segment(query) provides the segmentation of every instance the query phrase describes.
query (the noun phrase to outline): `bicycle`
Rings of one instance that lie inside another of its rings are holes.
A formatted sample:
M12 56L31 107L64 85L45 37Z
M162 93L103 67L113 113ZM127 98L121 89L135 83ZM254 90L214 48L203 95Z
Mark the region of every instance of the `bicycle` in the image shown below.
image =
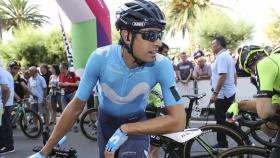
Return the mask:
M236 119L240 124L244 126L249 127L249 132L255 140L259 142L260 144L264 145L264 147L250 146L242 146L233 148L225 151L219 154L217 158L221 158L236 157L240 158L247 157L255 157L262 158L260 157L271 158L278 158L280 153L280 131L278 128L277 133L275 139L273 143L271 143L271 138L269 141L265 140L259 136L256 132L256 131L260 130L260 126L266 123L271 121L276 122L279 127L280 123L280 115L278 114L277 114L272 117L264 120L260 119L254 119L247 118L243 115L242 115ZM250 116L253 113L249 113Z
M192 137L190 137L184 141L178 141L178 139L174 139L165 135L160 136L160 140L162 143L162 148L164 152L164 158L180 158L203 157L210 157L215 158L220 152L225 149L214 149L210 143L214 141L207 141L208 139L207 137L203 137L208 134L212 134L211 138L216 138L215 135L220 132L224 133L227 137L230 143L229 147L242 145L244 144L241 136L237 133L231 129L227 127L219 125L206 125L199 128L188 128L194 103L200 101L198 100L202 98L207 95L205 93L198 95L184 95L181 97L186 97L190 100L188 108L185 108L186 114L186 125L187 129L185 131L189 130L194 131L194 135L188 134ZM182 133L173 133L174 136L181 138L187 133ZM199 151L194 151L192 150L199 148L197 147L201 147ZM197 146L194 142L198 142Z
M43 122L41 118L37 113L30 109L26 107L24 103L27 99L24 99L17 101L11 110L11 118L12 124L19 123L20 127L20 128L24 134L25 135L30 138L36 138L40 136L42 134L43 130ZM37 130L35 131L32 129L36 128Z
M96 108L90 108L82 114L80 121L80 128L82 132L83 135L87 138L94 141L97 141L97 132L98 114L98 109Z
M53 157L58 158L77 158L78 156L77 152L74 148L66 149L62 149L61 147L64 143L66 139L66 136L64 136L58 143L56 147L53 148L48 157L49 158ZM43 134L43 144L45 145L50 135L47 131L44 131ZM42 147L43 146L36 146L32 149L34 150L32 151L37 153L37 152L41 151Z

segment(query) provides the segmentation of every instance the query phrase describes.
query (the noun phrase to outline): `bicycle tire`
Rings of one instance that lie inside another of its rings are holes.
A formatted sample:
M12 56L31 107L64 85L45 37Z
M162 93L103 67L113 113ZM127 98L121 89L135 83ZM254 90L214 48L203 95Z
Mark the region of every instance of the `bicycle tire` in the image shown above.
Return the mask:
M97 141L97 128L95 124L97 120L98 116L98 109L94 108L91 108L89 109L85 112L83 114L80 120L80 127L83 135L87 138L94 141ZM95 120L87 120L90 119L90 114L94 114ZM89 132L90 130L90 134Z
M261 157L268 158L269 156L269 151L266 149L260 147L252 146L239 146L241 147L236 147L225 151L221 153L216 157L219 158L227 158L231 157L245 158L249 157L256 158L256 157L261 158Z
M25 113L22 113L20 116L19 121L20 127L22 131L24 134L25 135L30 138L37 138L42 134L43 130L43 122L39 114L30 109L26 109L25 107ZM35 127L36 127L36 125L34 125L34 120L35 117L38 121L39 125L37 125L37 126L37 130L34 132L28 131L31 127L29 129L28 126L30 124L35 126L32 127ZM28 120L25 120L26 119Z
M197 137L201 137L204 135L208 133L216 133L221 132L225 134L227 136L232 139L232 142L230 142L236 144L237 146L242 145L244 145L242 138L240 135L228 127L223 126L219 125L206 125L199 128L202 130L203 134ZM185 143L183 151L183 158L201 157L211 157L210 154L206 150L204 151L206 155L202 156L203 155L204 153L201 151L197 152L200 154L203 154L198 156L193 156L190 154L195 154L195 152L191 151L193 146L194 146L195 139L192 139ZM220 151L216 151L214 154L214 155L218 155ZM209 145L208 143L210 142L206 143ZM212 137L211 139L213 139ZM209 155L207 155L208 153Z

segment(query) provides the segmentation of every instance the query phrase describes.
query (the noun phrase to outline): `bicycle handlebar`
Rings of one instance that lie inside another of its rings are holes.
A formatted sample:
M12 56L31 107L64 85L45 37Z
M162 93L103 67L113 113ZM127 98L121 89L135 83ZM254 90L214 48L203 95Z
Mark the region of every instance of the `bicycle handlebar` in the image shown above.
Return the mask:
M48 155L51 156L55 156L61 158L77 158L77 152L74 148L70 148L69 150L57 148L53 148L50 154ZM41 151L42 147L41 146L37 146L33 148L33 151L37 153L37 152Z
M253 138L262 144L270 148L280 148L280 145L277 143L273 143L269 142L258 136L257 132L255 131L260 129L260 125L264 124L270 121L278 121L280 120L280 116L279 114L275 114L273 117L266 119L260 119L260 118L253 120L248 119L244 114L244 110L242 114L235 119L238 121L239 125L248 127L250 128L250 132ZM255 113L245 112L250 115L257 116Z

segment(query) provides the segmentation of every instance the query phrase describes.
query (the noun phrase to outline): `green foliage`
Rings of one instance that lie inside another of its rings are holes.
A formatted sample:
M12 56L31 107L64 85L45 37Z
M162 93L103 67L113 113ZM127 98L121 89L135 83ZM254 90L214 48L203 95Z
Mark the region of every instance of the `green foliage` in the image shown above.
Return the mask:
M228 48L235 49L240 45L240 43L251 38L252 36L253 30L253 26L249 24L242 20L239 20L235 22L228 16L220 11L211 9L207 9L197 18L200 19L196 21L193 32L191 32L191 35L195 43L199 44L204 48L209 48L210 45L213 38L214 37L218 35L222 35L226 37Z
M66 56L64 52L64 47L61 33L58 29L57 31L52 31L48 33L44 33L38 29L30 27L22 27L14 31L14 39L6 43L0 44L0 53L2 57L6 62L12 59L16 59L16 60L20 61L23 66L38 65L41 63L53 64L55 63L57 64L61 62L66 60Z
M18 28L21 24L29 24L35 26L42 26L42 24L47 23L48 23L49 17L48 17L44 15L40 14L39 6L37 5L29 5L28 0L7 0L9 1L4 0L0 0L0 20L3 24L3 29L7 31L14 28Z
M164 12L166 16L167 21L166 28L166 32L172 31L171 32L171 36L174 36L177 32L181 31L184 38L186 31L191 31L199 13L202 10L208 6L209 0L175 0L163 1L159 0L155 2L158 4L162 7Z
M280 26L279 28L280 20L280 15L274 10L272 10L272 14L273 20L265 27L264 32L269 39L274 42L276 42L280 41Z
M118 44L120 36L119 30L118 32L115 26L113 26L111 27L112 37L112 44Z

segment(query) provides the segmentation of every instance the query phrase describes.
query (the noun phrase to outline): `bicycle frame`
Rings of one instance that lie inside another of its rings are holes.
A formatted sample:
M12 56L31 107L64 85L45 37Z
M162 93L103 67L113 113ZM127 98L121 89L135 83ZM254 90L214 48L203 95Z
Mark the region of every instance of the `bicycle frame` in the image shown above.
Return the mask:
M12 124L15 124L18 120L21 114L25 114L25 111L24 104L21 100L20 102L14 105L15 106L17 106L12 108L14 109L11 109L16 111L16 114L11 116L12 120Z

